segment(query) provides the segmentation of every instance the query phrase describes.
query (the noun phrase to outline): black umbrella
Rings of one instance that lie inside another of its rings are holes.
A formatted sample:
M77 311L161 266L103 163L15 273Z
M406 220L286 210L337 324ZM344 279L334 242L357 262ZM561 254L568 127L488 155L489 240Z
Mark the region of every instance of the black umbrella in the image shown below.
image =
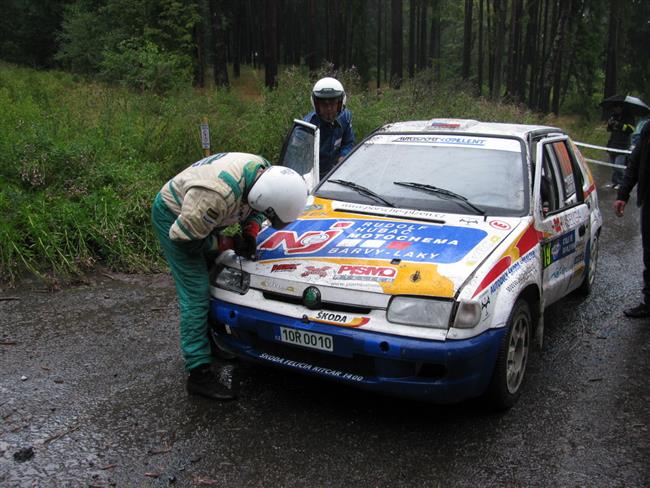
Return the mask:
M622 105L629 110L632 115L637 116L642 116L650 114L650 107L639 98L628 95L614 95L603 100L600 105L605 108L610 108L617 105Z

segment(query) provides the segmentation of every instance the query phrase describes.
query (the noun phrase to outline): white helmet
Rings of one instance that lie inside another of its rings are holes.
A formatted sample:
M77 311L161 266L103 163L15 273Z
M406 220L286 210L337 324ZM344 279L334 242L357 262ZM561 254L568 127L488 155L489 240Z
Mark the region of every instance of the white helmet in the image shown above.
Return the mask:
M346 105L346 94L343 86L337 79L330 77L326 77L317 81L313 87L311 100L313 109L317 112L316 104L315 103L316 99L330 99L334 98L339 99L340 103L339 104L337 115L340 114Z
M308 189L303 177L292 169L280 166L273 166L264 170L254 183L247 196L247 200L250 207L265 214L274 228L279 229L296 220L304 210L308 196Z

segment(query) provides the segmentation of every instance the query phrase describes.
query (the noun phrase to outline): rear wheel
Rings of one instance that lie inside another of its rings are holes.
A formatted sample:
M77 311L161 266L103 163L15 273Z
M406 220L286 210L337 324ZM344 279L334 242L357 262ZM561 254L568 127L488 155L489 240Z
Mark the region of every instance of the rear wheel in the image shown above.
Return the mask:
M595 234L589 245L589 259L583 282L582 283L577 290L581 294L585 296L589 295L593 287L595 279L597 267L599 246L599 239L598 234Z
M520 299L515 303L508 320L507 331L501 344L490 384L486 392L486 399L492 408L500 410L512 407L518 400L524 380L530 346L532 327L530 308L526 300Z

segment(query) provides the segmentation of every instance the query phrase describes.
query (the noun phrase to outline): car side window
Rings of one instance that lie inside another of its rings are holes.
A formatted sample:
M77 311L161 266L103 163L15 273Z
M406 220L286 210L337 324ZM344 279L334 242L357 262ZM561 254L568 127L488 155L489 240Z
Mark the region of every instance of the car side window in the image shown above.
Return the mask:
M545 214L553 212L560 208L559 190L551 153L548 146L544 146L542 166L540 191L541 193L542 207Z
M574 174L571 155L569 152L565 141L560 141L552 143L552 147L559 170L559 178L563 196L563 206L577 203L576 184L576 178Z

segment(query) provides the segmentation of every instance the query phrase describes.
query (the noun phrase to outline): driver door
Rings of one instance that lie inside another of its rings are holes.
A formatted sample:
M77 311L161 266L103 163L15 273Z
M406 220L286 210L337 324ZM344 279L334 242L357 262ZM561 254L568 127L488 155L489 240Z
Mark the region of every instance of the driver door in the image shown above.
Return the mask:
M280 157L279 165L291 168L303 176L308 186L310 193L319 181L319 152L320 144L318 127L310 123L295 118L293 125L289 133L286 138Z

